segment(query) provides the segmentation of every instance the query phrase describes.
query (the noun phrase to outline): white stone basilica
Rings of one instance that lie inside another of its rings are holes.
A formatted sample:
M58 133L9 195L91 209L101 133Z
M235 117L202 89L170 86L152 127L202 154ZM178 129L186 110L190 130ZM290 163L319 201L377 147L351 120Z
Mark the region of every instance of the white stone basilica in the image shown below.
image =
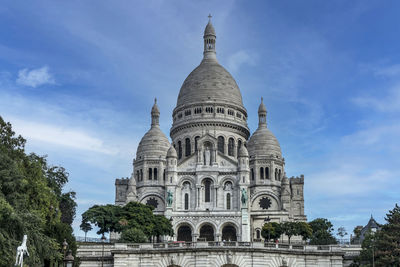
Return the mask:
M192 71L182 85L173 114L173 122L170 132L172 144L160 129L159 124L160 113L155 101L151 111L151 128L143 137L139 144L133 164L133 173L131 179L116 179L116 204L123 205L131 201L138 201L155 207L155 213L164 215L171 220L175 234L173 238L178 241L257 241L261 239L261 227L268 220L279 222L288 221L305 221L303 191L304 177L287 178L285 172L285 163L279 143L273 133L268 129L266 117L267 111L262 99L258 111L259 122L257 130L250 136L250 131L247 125L247 111L243 105L241 93L234 79L227 70L218 63L216 56L216 34L213 26L209 20L204 32L204 56L199 66Z

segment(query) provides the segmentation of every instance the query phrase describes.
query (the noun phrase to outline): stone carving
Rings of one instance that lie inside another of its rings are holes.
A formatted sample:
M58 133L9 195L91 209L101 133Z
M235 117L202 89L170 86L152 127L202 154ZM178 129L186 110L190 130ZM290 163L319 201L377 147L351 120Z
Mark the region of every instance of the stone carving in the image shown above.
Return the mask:
M247 204L248 196L247 197L247 192L245 188L242 188L242 190L241 201L243 206Z
M209 165L211 164L210 160L211 162L211 156L210 151L208 147L207 146L204 152L204 156L205 160L204 165Z
M27 240L27 235L24 235L23 238L22 244L17 248L17 252L15 265L18 266L22 267L23 265L23 258L25 254L29 257L29 255L26 244Z
M172 206L173 200L173 193L169 190L167 193L167 204L170 208Z

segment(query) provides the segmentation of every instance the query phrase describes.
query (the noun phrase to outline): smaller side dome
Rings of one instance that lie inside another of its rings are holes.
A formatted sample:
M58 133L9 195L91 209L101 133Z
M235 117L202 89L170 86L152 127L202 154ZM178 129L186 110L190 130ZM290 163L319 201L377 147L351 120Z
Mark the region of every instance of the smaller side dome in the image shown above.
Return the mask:
M172 146L174 145L171 145L167 153L167 158L172 158L170 157L177 158L177 154L176 149Z
M152 121L150 130L144 135L139 144L137 149L136 158L138 159L142 159L145 157L155 157L159 158L161 155L164 159L170 146L168 139L165 135L161 130L159 126L159 118L160 114L155 98L155 102L152 108L151 113Z
M242 145L239 150L238 158L239 157L249 157L249 154L247 148L243 145Z
M257 130L253 134L250 138L248 142L248 148L250 156L254 157L255 156L268 156L272 155L277 156L280 158L282 157L281 149L278 141L272 132L267 128L266 115L266 108L263 102L263 98L261 98L261 102L258 110L259 120L259 125Z

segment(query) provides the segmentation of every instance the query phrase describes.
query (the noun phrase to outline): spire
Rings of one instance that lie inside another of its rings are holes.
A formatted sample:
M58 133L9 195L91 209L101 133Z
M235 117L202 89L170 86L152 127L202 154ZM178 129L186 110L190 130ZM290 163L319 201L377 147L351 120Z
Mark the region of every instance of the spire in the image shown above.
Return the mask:
M267 111L265 106L263 102L263 97L261 97L261 102L258 109L259 121L259 127L263 127L265 126L266 128L266 119Z
M211 22L211 15L210 13L208 17L209 19L208 24L207 24L205 29L203 38L204 40L204 51L203 56L204 54L204 59L216 59L216 51L215 47L216 43L216 35L215 30Z
M159 126L159 121L160 113L159 109L157 105L157 98L155 98L153 107L152 108L151 113L152 121L151 125L152 127L155 126Z

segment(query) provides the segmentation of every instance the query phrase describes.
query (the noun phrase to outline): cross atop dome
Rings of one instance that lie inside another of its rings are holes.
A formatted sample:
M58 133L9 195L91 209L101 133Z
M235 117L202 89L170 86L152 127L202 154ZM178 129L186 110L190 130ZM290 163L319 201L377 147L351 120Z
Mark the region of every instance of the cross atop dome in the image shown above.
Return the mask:
M208 15L209 21L210 23L212 16L211 14L210 14Z

